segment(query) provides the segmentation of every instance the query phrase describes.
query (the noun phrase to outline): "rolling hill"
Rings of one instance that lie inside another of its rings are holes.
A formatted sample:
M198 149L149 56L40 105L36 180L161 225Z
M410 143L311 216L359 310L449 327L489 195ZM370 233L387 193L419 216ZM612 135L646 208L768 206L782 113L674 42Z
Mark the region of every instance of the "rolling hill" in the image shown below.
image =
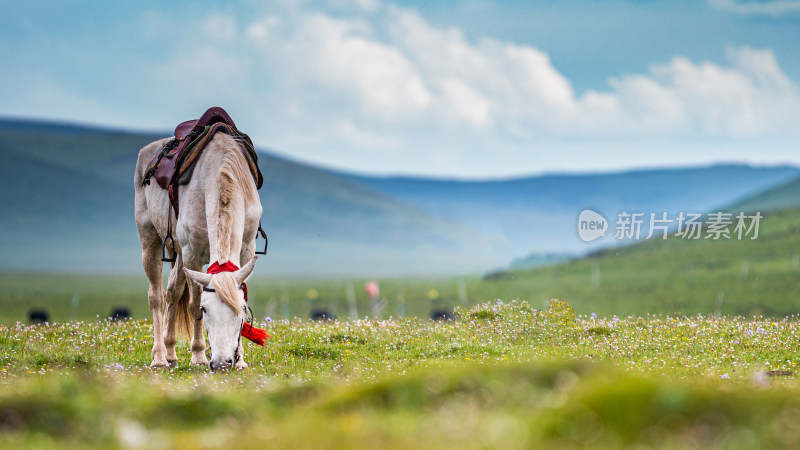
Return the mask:
M748 315L762 314L771 317L796 316L800 309L800 183L793 181L751 196L722 209L729 211L761 211L763 216L759 223L758 237L738 239L733 231L730 239L684 239L672 235L667 239L654 239L619 248L597 251L579 259L546 267L501 272L479 284L483 294L502 298L517 295L541 302L556 297L572 302L576 309L585 313L610 314L699 314Z
M756 194L741 200L731 205L727 209L733 211L746 211L751 212L755 211L768 212L800 207L800 178L796 178L788 182Z
M680 211L710 211L793 179L800 175L798 168L789 166L769 167L755 167L744 165L718 165L694 168L649 170L602 174L550 175L501 181L470 182L405 178L351 177L361 183L385 194L417 206L435 217L446 217L490 235L500 236L513 244L515 258L566 252L578 253L609 244L610 239L602 239L590 244L580 241L576 234L576 220L580 211L589 208L602 213L611 223L619 212L668 212L671 216Z
M0 244L3 254L0 270L135 272L140 270L140 250L133 218L133 173L139 148L160 136L72 126L6 121L0 122L0 155L3 159L0 175L7 185L0 193L5 210L0 223ZM262 273L302 274L392 273L405 266L409 273L442 270L480 271L487 260L503 261L502 255L493 257L484 237L457 224L434 218L418 208L331 173L295 163L261 152L259 161L266 183L260 192L264 213L263 224L270 237L270 257L262 259Z
M260 194L264 210L263 224L270 237L270 256L262 259L260 273L278 275L350 275L381 276L480 273L532 253L582 253L594 248L576 239L575 220L580 210L590 206L610 216L621 210L659 211L704 210L731 203L800 176L798 167L754 167L738 165L586 175L551 175L501 181L462 181L358 176L300 164L260 150L259 164L266 179ZM163 135L120 131L81 126L6 119L0 121L0 175L5 182L0 197L5 212L0 219L0 271L26 271L138 273L140 269L138 240L132 216L133 198L132 176L139 148Z

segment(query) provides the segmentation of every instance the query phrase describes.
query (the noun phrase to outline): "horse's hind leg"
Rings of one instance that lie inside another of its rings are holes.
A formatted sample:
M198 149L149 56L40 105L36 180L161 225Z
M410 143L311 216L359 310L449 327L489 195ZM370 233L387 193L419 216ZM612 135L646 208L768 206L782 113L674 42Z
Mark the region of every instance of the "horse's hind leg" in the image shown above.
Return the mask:
M202 319L195 321L192 332L191 345L192 356L191 359L193 365L208 366L209 362L205 353L206 349L205 338L203 332L203 324ZM190 283L190 288L192 293L191 298L195 299L190 304L192 313L200 317L200 292L201 288L194 283Z
M151 367L167 367L166 351L163 338L164 300L164 291L162 283L161 241L153 228L150 232L139 232L142 243L142 263L149 282L148 295L149 306L153 317L153 328L154 342L152 350L152 359Z

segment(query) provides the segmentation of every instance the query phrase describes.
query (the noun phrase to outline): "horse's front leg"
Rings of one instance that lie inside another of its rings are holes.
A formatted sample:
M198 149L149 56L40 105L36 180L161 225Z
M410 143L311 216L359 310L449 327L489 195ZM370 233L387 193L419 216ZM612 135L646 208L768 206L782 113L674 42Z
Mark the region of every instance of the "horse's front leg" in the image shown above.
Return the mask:
M189 288L191 301L190 302L190 309L192 316L198 318L194 321L192 329L191 346L192 355L191 360L192 364L203 366L208 366L209 362L206 356L206 347L203 326L202 314L200 310L200 305L201 287L195 283L190 283Z
M194 318L190 326L191 342L191 363L195 365L204 366L208 366L209 362L206 355L206 346L203 325L202 314L200 310L200 302L202 291L201 286L196 283L188 283L189 303L189 309L190 315ZM198 271L202 271L202 263L194 259L187 259L186 267L192 270Z
M255 255L255 241L254 241L249 245L241 252L240 257L240 263L243 268ZM236 360L235 367L240 370L246 369L248 366L244 359L244 354L243 350L244 344L240 339L240 344L237 349L237 356Z
M243 344L240 340L239 348L238 346L237 353L237 357L235 365L236 369L243 370L247 368L248 364L244 361L243 350Z

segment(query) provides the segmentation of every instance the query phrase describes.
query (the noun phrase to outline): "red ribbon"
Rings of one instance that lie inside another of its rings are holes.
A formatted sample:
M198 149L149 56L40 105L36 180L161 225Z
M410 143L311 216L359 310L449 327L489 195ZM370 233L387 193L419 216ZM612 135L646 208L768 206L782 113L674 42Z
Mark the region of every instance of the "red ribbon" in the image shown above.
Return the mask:
M243 323L240 335L263 347L267 339L271 337L264 329L254 327L249 323ZM208 267L207 273L212 274L216 274L222 272L233 272L240 269L230 261L228 261L221 265L217 262L215 262ZM244 298L247 303L248 301L248 292L246 283L242 283L242 287L244 292Z

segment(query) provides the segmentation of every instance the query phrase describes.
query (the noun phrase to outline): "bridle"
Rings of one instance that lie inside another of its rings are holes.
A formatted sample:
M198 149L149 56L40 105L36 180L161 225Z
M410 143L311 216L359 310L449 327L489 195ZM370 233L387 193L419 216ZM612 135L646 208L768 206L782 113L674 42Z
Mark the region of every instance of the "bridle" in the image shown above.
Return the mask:
M242 329L244 326L245 320L250 327L252 327L253 319L254 321L252 307L251 309L246 301L243 306L243 310L246 316L243 318L239 328ZM234 364L238 362L240 358L239 355L239 351L238 351L241 346L241 332L238 336L236 349L234 351ZM204 292L216 293L216 290L212 288L206 286L202 286L203 293ZM246 292L246 287L244 283L239 284L239 289ZM201 320L203 316L201 311L201 315L194 320L198 321Z
M202 286L202 290L203 292L216 293L216 289L210 288L206 286ZM244 284L245 283L243 283L239 285L239 290L243 290L245 289ZM194 319L198 321L202 319L202 311L200 315ZM249 310L249 307L246 302L245 304L245 308ZM252 309L250 312L252 319Z
M248 303L248 293L247 284L243 281L238 287L243 293L245 303L242 307L244 315L241 323L237 346L235 350L236 359L237 363L239 359L239 351L242 349L241 336L263 347L266 340L270 338L269 334L263 329L253 326L253 312ZM213 275L222 272L234 272L240 270L238 266L229 260L222 264L218 261L209 265L206 273ZM201 286L204 292L216 293L215 289L205 286ZM195 318L196 321L201 320L205 311L201 305L201 315ZM245 327L245 320L247 321L248 327ZM255 261L252 259L249 265Z
M216 290L212 288L210 288L206 286L202 286L202 290L205 292L217 293L216 292ZM244 291L245 290L245 286L243 282L242 284L239 285L239 289Z
M254 317L252 309L247 302L246 298L244 306L243 304L243 309L245 313L245 318L247 323L252 327L252 323L254 319ZM216 290L212 288L206 286L202 286L202 290L205 292L216 293ZM239 290L243 290L246 294L246 287L244 283L239 284ZM202 320L202 313L201 316L196 318L196 320ZM242 327L244 324L244 318L243 320Z

